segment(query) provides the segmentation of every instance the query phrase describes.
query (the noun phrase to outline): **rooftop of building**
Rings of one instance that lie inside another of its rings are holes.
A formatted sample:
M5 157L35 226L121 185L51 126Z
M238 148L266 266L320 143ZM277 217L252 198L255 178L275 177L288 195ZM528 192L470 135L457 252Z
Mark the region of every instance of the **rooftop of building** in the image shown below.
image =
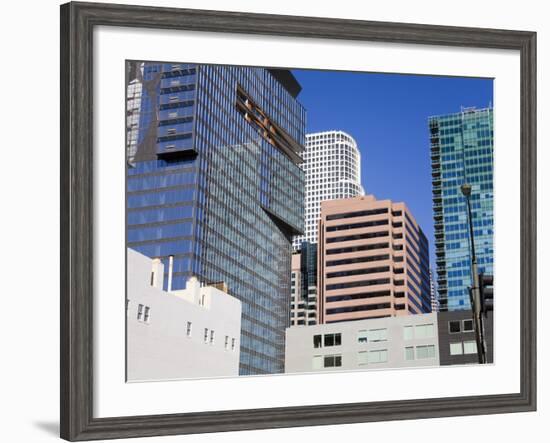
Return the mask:
M428 117L429 120L432 120L444 118L448 118L460 115L493 111L493 107L490 105L487 107L481 108L471 107L467 107L461 106L461 110L457 112L448 113L444 114L434 115Z
M300 325L287 327L286 330L287 335L291 334L295 335L325 333L338 332L344 329L362 330L372 328L381 328L391 326L401 326L422 324L426 322L437 322L438 317L438 313L434 312L416 314L403 316L392 316L377 318L369 318L341 321L334 323L324 323L313 325Z
M327 200L321 201L321 205L322 209L338 208L342 208L344 206L349 207L351 210L354 206L374 203L385 204L403 206L405 210L409 212L404 202L395 202L389 199L377 199L375 195L371 194L361 195L353 197L337 199Z
M128 248L128 274L136 281L141 281L140 285L145 285L154 288L155 293L164 296L173 296L185 301L209 309L210 303L206 304L203 295L207 295L210 300L213 297L218 300L224 300L224 304L238 305L240 310L241 302L229 293L227 284L223 281L209 282L200 281L196 276L192 276L187 279L185 289L172 290L170 281L171 273L165 266L160 259L148 257L133 249ZM163 288L165 270L168 270L168 290Z
M290 70L286 69L279 69L273 68L268 70L283 87L290 93L293 98L297 98L302 89L302 87Z
M329 130L321 131L309 133L305 134L306 138L310 138L318 136L329 135L337 135L337 134L345 136L351 139L355 142L355 139L348 133L342 130L333 129Z
M418 228L422 238L427 242L424 232L405 202L399 201L393 201L389 199L378 199L372 194L367 194L353 197L321 201L321 218L325 215L333 215L338 213L353 212L366 206L372 205L376 208L380 208L386 206L391 206L392 210L402 210L413 224L415 228Z

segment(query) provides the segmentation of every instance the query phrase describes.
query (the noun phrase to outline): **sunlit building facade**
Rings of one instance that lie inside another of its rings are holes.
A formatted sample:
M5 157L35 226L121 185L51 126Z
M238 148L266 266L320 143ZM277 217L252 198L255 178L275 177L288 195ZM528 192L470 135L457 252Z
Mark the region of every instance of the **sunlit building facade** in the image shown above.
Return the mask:
M431 309L429 278L429 246L425 235L405 203L388 200L378 200L372 195L342 199L322 202L319 228L318 261L318 311L319 323L335 323L345 321L428 313Z
M191 275L205 282L224 281L229 293L242 302L242 332L240 340L240 375L283 372L284 363L284 334L289 322L291 240L293 236L303 233L304 213L304 174L300 167L305 136L305 111L296 98L301 88L289 71L247 67L145 62L136 72L142 87L136 148L127 170L127 246L147 256L160 259L164 265L164 290L168 289L168 276L171 272L171 290L183 289Z
M383 318L375 318L341 322L330 324L322 324L304 328L290 327L286 333L287 347L285 372L290 373L321 372L394 368L440 366L438 335L438 318L436 313L422 314Z
M364 190L361 184L361 153L355 140L348 134L342 131L325 131L316 133L306 134L306 148L303 155L304 159L302 166L304 170L306 183L305 206L305 235L295 237L293 241L293 250L298 250L304 240L310 243L318 243L318 224L320 217L320 205L322 201L347 198L364 195Z
M432 183L437 275L437 282L440 310L458 310L470 308L469 291L471 284L471 256L466 198L461 193L460 186L466 182L472 186L471 204L477 262L480 272L493 273L493 112L491 108L483 109L467 108L458 113L429 118L432 166Z

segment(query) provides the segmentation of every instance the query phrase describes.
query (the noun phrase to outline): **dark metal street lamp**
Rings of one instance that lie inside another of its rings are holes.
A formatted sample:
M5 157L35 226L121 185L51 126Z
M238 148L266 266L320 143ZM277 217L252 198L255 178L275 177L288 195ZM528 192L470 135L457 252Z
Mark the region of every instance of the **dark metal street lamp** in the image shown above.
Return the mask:
M477 260L475 250L474 233L470 197L471 199L472 186L466 183L461 186L461 191L466 200L468 216L471 251L472 286L471 291L473 304L472 308L474 319L476 338L477 350L479 363L486 363L485 346L483 338L483 328L481 314L481 303L480 294L479 275L477 265Z

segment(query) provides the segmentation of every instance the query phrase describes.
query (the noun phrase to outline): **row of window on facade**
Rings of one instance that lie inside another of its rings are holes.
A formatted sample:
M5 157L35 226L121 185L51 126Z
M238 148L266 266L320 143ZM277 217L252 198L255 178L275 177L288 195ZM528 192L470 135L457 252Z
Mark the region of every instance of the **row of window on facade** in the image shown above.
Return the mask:
M323 133L307 134L306 136L308 140L324 140L328 139L335 140L342 140L349 141L350 137L345 135L341 133L330 132L327 132Z
M474 328L473 319L465 319L463 320L453 320L448 322L448 330L450 334L465 332L473 332Z
M435 337L435 328L433 323L429 324L425 324L406 326L403 327L403 336L404 340L420 339L431 338ZM377 329L359 330L357 334L357 342L361 344L388 341L387 328L375 328ZM342 333L331 333L329 334L317 334L313 336L313 347L316 348L338 346L342 345Z
M326 172L350 172L348 173L357 172L356 164L349 159L339 156L335 156L323 158L324 162L318 162L315 165L311 164L304 165L302 169L308 173L308 178L307 183L311 184L313 179L324 179L326 183L328 180ZM336 176L338 174L331 174L332 176Z
M388 349L377 349L375 350L363 351L356 353L356 362L358 366L363 366L373 364L385 363L388 362ZM409 346L404 348L404 359L410 361L428 359L432 359L436 357L435 345L419 345L417 346ZM343 364L343 356L340 354L335 354L331 355L314 355L312 361L312 368L316 369L336 367L341 367Z
M404 360L409 361L431 359L435 358L435 345L420 345L416 346L408 346L404 348ZM388 361L388 349L376 349L378 350L362 351L357 353L357 365L362 366L370 364L385 363ZM342 367L342 354L335 354L333 355L319 355L313 356L312 364L312 368L316 369L336 367ZM475 340L467 340L469 341L450 343L450 355L468 355L477 353L477 346Z
M312 318L316 317L316 311L314 307L310 306L306 306L302 303L297 306L298 307L294 306L293 309L294 309L291 313L292 318L293 317L305 317L306 315L306 310L310 312L307 312L307 317Z
M352 150L357 148L353 145L351 139L347 138L341 137L336 140L333 138L328 137L324 137L324 139L312 137L308 134L306 134L306 146L308 153L319 151L320 144L325 149L321 150L324 152L326 149L326 145L330 145L333 149L338 148Z
M205 344L214 345L215 341L216 334L214 329L204 328L203 333L203 341ZM236 347L236 339L225 334L224 339L224 349L234 351ZM186 336L190 338L192 335L192 331L193 327L192 322L187 321L186 330Z
M151 311L150 307L139 303L137 314L137 320L144 323L150 323ZM215 331L212 329L204 328L204 332L203 339L204 343L212 345L215 343ZM224 340L224 349L234 351L236 347L236 338L225 335ZM186 324L186 335L189 339L192 337L193 325L189 320Z
M139 304L138 307L137 316L137 320L144 323L149 323L150 319L150 314L151 310L149 306L146 306L142 304Z
M435 328L433 323L428 324L408 325L403 327L403 339L406 340L431 338L435 337ZM357 338L358 343L363 343L387 341L387 328L376 328L378 329L362 330L358 331ZM330 334L318 334L313 336L313 344L314 348L337 346L342 344L342 333L332 333ZM469 319L462 320L449 321L448 326L448 330L450 334L454 334L464 332L474 332L473 320Z

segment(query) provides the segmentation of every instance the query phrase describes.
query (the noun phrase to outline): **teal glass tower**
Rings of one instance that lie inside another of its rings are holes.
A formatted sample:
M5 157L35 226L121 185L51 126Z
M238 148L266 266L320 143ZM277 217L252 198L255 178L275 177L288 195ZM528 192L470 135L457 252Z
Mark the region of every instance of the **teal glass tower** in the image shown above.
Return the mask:
M467 203L459 187L466 182L472 186L471 204L475 246L479 272L493 273L493 108L480 109L466 108L459 113L430 117L429 122L432 168L432 184L437 277L440 311L470 309L469 288L472 284L471 271L471 258Z
M128 128L127 165L127 246L147 256L161 259L165 266L164 289L183 289L189 277L195 276L205 283L225 281L230 294L242 301L242 328L240 344L240 375L280 373L284 370L285 329L289 324L291 238L304 232L304 174L300 167L305 136L305 110L296 98L302 89L290 71L249 67L167 63L131 62L128 68L129 103Z

